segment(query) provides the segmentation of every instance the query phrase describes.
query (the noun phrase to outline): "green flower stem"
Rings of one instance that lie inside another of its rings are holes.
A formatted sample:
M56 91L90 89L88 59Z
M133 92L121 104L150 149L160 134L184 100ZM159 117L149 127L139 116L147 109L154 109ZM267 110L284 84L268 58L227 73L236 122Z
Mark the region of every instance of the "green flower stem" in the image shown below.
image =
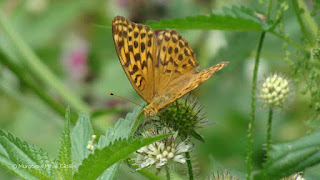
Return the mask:
M269 0L268 2L268 6L266 14L266 18L269 19L270 14L272 5L272 0Z
M269 158L268 155L269 151L270 153L271 145L271 137L272 121L273 112L272 108L269 108L268 120L267 129L267 137L266 152L266 157Z
M305 22L314 38L317 34L317 27L315 23L311 17L307 7L303 0L291 0L293 6L294 12L296 16L302 32L309 42L313 42L312 38L309 33L304 23ZM301 13L301 9L303 9L303 13Z
M305 22L306 27L310 30L313 39L317 36L319 28L318 30L317 25L317 24L311 16L310 14L311 14L308 8L305 0L297 0L298 2L299 7L304 10L302 11L305 13L301 14L301 16L303 20L303 22Z
M170 180L171 176L170 175L170 171L168 166L166 164L165 168L166 172L166 179L169 180Z
M13 45L15 45L17 52L19 52L22 58L23 62L34 76L42 80L43 83L47 85L48 88L52 89L62 97L65 102L78 111L89 113L90 111L89 107L79 98L74 95L71 91L64 86L61 82L43 62L39 58L30 48L23 40L20 36L11 26L8 20L5 18L3 13L0 13L0 25L2 32L10 38Z
M194 179L193 170L193 169L191 161L190 152L186 152L185 154L187 163L189 178L189 180L193 180Z
M283 40L289 44L290 44L300 49L301 50L302 50L309 53L310 52L310 48L305 46L301 46L300 44L296 43L295 42L291 40L276 32L272 31L270 33L279 38Z
M49 96L44 92L42 88L35 83L35 82L28 78L24 69L18 66L8 59L4 54L0 53L0 62L11 70L23 83L27 86L38 96L39 96L42 101L43 101L55 111L62 116L64 116L65 112L65 107L64 107L56 102ZM73 123L75 123L77 118L77 117L75 114L71 114L71 119Z
M254 142L253 138L254 130L255 110L256 91L257 79L258 69L260 58L260 56L264 40L266 32L264 31L263 31L260 36L259 41L255 62L253 73L252 85L251 94L251 115L248 127L248 137L249 141L248 143L247 162L247 180L250 180L251 178L252 167L253 151L253 142Z

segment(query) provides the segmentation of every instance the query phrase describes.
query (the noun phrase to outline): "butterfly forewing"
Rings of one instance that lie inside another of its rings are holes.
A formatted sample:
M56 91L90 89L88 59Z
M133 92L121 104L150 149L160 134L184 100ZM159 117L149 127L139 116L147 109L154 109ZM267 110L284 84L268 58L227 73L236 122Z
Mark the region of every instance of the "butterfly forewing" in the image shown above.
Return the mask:
M156 85L155 89L159 95L165 94L168 88L170 88L177 78L182 77L186 77L183 79L187 79L188 75L194 74L199 71L198 63L195 58L195 55L193 51L189 46L187 41L180 35L174 30L166 30L158 33L157 39L157 48L156 57L157 61L155 69L155 77Z
M154 62L156 48L155 47L155 36L153 31L147 26L142 25L133 23L122 17L116 16L112 23L112 29L114 42L119 59L124 70L126 74L132 85L139 94L147 103L151 102L154 96L154 67L153 60Z

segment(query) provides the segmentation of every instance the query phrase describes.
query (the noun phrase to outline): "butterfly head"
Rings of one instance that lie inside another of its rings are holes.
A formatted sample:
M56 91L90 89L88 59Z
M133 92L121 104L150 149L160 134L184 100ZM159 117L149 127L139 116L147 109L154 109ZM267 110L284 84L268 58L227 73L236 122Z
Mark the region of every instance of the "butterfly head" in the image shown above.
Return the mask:
M151 105L146 106L144 109L145 118L146 117L151 117L155 116L158 112L158 110L150 104Z

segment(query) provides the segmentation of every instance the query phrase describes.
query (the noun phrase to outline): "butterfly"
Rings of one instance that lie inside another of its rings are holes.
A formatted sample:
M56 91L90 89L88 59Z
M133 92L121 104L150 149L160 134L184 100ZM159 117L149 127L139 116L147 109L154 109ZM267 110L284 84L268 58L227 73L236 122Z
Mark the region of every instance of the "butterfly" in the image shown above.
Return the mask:
M194 89L228 64L228 62L221 62L209 68L199 71L199 64L196 60L194 51L189 46L187 41L175 30L167 29L156 34L149 26L134 23L121 16L116 16L112 22L112 30L114 43L117 54L121 64L126 74L132 85L137 92L148 104L143 110L146 117L153 117L162 109L167 105Z

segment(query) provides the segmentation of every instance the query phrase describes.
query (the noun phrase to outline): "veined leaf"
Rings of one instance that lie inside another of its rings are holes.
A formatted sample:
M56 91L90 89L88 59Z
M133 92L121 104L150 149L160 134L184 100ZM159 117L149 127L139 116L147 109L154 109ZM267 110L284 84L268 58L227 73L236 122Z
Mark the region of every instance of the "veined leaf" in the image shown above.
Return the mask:
M244 31L260 31L267 30L271 26L263 21L261 18L263 16L250 9L242 7L234 7L230 8L224 8L222 12L215 11L211 14L206 16L204 15L200 15L191 17L170 19L163 19L159 21L148 21L145 23L155 29L163 29L167 28L183 30L190 29L215 30L221 30Z
M255 174L255 179L279 179L290 175L296 173L303 171L306 168L314 165L320 163L320 131L312 134L290 142L285 143L272 146L272 150L269 154L270 159L263 165L263 169Z
M72 161L71 148L70 129L70 107L68 107L66 111L65 120L65 124L64 131L62 134L61 143L61 147L59 153L59 159L58 164L60 173L63 178L64 179L69 180L67 179L72 179L72 173L73 175L72 168Z
M115 163L122 159L126 157L140 148L147 145L160 140L169 136L173 134L168 134L164 135L161 135L153 137L145 138L144 139L140 138L124 140L116 140L113 144L108 146L101 149L96 149L94 154L90 154L88 158L84 159L82 164L79 168L77 173L74 175L74 179L95 179L99 177L105 170Z
M72 150L71 155L72 153L72 161L77 168L80 164L81 164L83 159L87 157L90 153L89 149L87 148L88 142L92 139L93 131L89 118L85 113L81 113L80 115L79 113L79 118L76 125L73 129L71 133L71 138Z
M56 166L53 162L49 157L47 153L40 149L35 146L27 144L19 139L14 137L9 133L3 132L5 131L0 130L0 163L3 167L17 176L23 179L56 179L56 172L54 171Z
M132 113L128 113L125 119L122 118L118 120L114 128L109 128L104 136L100 136L97 149L98 148L100 149L114 142L115 140L120 139L125 139L129 137L131 132L132 132L136 129L134 129L136 123L135 124L130 126L130 124L134 118L136 118L138 114L141 110L141 107L136 107ZM98 179L104 180L109 179L113 179L116 177L116 173L120 167L120 163L116 163L106 170L105 171ZM135 122L139 122L139 118L135 120L137 121Z

